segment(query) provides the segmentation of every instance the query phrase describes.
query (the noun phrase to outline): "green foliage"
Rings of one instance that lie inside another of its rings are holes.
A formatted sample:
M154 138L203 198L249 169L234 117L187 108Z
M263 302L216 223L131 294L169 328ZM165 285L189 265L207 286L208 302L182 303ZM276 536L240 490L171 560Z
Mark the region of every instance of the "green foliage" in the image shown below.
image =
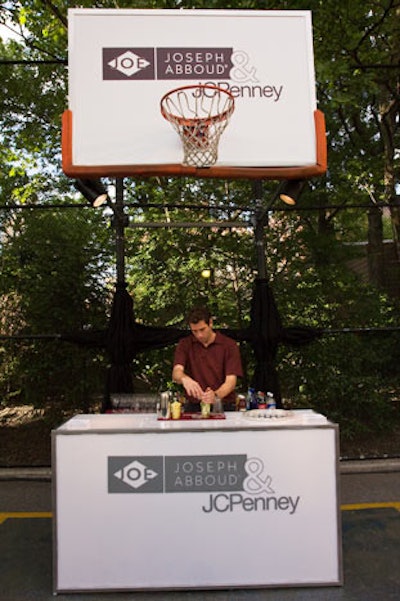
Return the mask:
M232 185L232 194L223 182L192 182L163 180L152 187L152 203L159 202L160 208L144 209L147 221L165 226L152 229L133 227L129 231L127 243L127 254L129 258L128 279L135 301L135 308L138 319L156 325L182 322L189 307L195 304L210 304L219 327L236 327L246 321L249 295L248 288L252 273L254 241L251 231L244 228L231 229L202 227L196 224L212 221L244 221L244 210L232 208L238 204L247 207L249 191ZM196 204L199 208L191 209L168 208L169 202L179 206L179 201L184 206ZM132 225L139 225L142 218L137 211L132 219ZM206 268L211 269L211 277L206 280L200 273ZM134 190L133 194L145 196L145 185L139 190ZM208 202L217 207L213 216L207 208ZM217 210L223 204L226 208ZM169 226L178 226L181 222L182 228Z
M40 406L46 405L50 402L74 405L85 400L82 391L89 390L96 381L96 391L99 387L99 365L102 361L100 351L92 352L58 341L52 341L52 335L69 334L105 328L107 299L103 272L108 269L109 251L106 237L97 235L101 224L100 216L90 221L82 210L78 215L54 210L30 211L12 213L5 225L6 241L0 254L2 273L0 287L2 335L22 335L21 342L3 341L0 357L0 388L3 399L11 398ZM46 342L39 339L42 335L50 337ZM31 342L27 341L24 336L33 337Z
M20 297L20 308L30 332L34 334L45 331L61 331L72 327L81 328L87 326L89 311L92 321L103 302L103 293L102 274L97 271L107 267L107 251L102 246L103 238L93 236L100 223L98 217L93 224L86 217L83 211L72 216L68 212L32 209L31 211L18 212L15 216L11 217L6 227L9 232L8 241L1 255L3 265L2 276L2 288L4 293L11 289Z
M334 336L327 335L300 351L280 349L281 358L279 371L285 396L290 399L290 404L297 408L309 407L325 415L331 420L339 424L342 437L347 440L363 438L377 432L390 431L400 419L395 408L400 382L400 376L398 372L398 360L399 334L371 334L341 334Z

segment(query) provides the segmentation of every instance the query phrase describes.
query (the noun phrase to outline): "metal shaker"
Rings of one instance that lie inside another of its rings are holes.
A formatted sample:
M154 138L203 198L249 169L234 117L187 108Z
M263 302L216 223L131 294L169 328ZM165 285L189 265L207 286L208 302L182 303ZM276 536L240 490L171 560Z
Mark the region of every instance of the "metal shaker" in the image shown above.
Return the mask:
M169 390L165 392L161 392L160 395L160 417L164 419L170 419L170 407L172 399L172 394Z

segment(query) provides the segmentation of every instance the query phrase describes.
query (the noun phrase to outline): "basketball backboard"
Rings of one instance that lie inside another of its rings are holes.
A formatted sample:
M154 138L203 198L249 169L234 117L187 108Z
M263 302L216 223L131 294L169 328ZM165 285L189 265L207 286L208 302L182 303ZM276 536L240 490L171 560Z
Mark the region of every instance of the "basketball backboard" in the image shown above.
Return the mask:
M251 177L277 179L312 177L326 172L326 146L324 117L316 105L311 13L306 11L155 10L69 9L69 107L63 115L62 151L64 172L71 177L178 175L192 175L200 177ZM182 165L182 141L160 112L160 100L170 89L194 84L216 85L231 93L235 100L235 109L219 141L217 162L211 167L199 168Z

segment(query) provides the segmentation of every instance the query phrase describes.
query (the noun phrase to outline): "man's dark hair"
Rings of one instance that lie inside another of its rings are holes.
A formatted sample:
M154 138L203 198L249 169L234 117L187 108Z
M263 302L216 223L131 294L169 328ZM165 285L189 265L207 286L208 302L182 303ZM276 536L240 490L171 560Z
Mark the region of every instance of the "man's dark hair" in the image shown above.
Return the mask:
M212 316L210 312L207 307L203 306L199 306L191 309L187 316L187 322L188 324L192 323L196 324L204 320L208 324L209 324Z

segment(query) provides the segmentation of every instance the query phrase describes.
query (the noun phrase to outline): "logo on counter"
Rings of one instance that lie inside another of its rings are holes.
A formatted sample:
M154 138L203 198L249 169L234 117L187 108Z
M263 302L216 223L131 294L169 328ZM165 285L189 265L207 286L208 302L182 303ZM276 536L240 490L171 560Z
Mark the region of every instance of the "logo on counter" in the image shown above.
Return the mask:
M247 512L268 511L282 511L291 515L295 513L301 496L276 496L271 477L266 470L262 459L258 457L249 458L244 454L232 455L166 456L141 456L131 457L121 456L108 457L108 493L209 493L206 502L201 505L201 511L208 514L214 512L219 513L234 512L239 510Z
M169 493L230 491L243 490L243 483L246 477L245 465L247 459L246 455L203 455L199 456L179 456L165 457L165 492Z
M108 457L108 493L126 493L133 492L156 493L163 492L163 457Z

